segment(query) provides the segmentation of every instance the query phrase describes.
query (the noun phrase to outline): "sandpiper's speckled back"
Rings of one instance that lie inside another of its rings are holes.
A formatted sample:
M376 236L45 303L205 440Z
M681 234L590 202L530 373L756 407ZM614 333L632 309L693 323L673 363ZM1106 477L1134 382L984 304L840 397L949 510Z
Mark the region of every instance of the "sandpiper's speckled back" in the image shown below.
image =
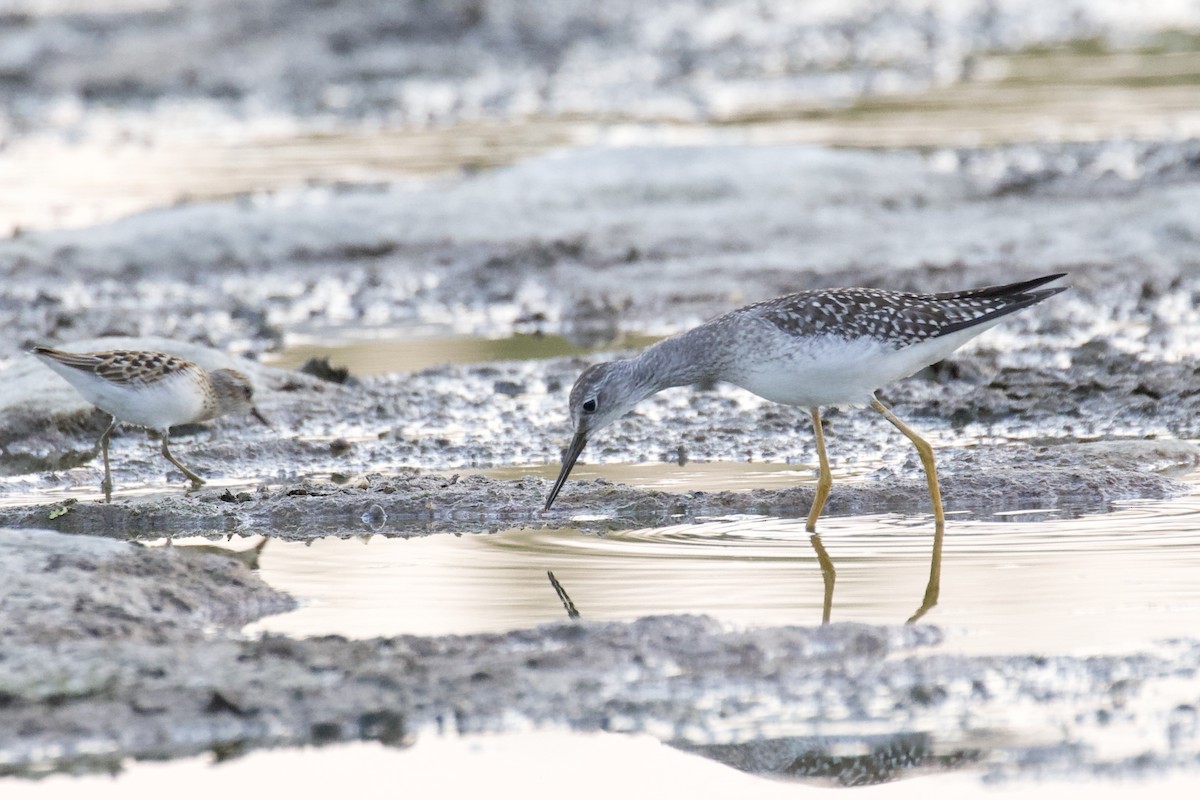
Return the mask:
M1054 275L1018 284L942 294L923 294L863 288L830 289L801 292L757 303L731 313L759 317L772 323L785 332L799 336L839 335L847 339L868 338L899 348L976 326L1042 300L1066 289L1062 287L1034 290L1038 286L1059 276Z
M39 346L32 352L47 363L55 362L85 373L89 372L106 381L117 384L134 383L151 384L181 372L200 369L192 362L179 357L159 352L134 350L116 350L85 353L72 353Z

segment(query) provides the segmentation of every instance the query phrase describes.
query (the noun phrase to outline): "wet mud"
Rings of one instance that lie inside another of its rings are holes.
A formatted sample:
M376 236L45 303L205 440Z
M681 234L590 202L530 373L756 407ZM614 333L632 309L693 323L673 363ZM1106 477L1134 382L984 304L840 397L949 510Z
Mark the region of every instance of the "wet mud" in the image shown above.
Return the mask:
M342 486L326 481L244 491L209 489L174 496L118 501L113 503L69 501L3 509L5 524L134 539L156 539L162 536L257 534L288 540L371 533L409 537L444 532L491 532L510 527L569 527L595 532L672 525L733 515L759 515L783 518L806 517L815 491L811 484L786 489L674 492L650 490L599 479L570 482L552 511L541 510L551 481L530 477L512 481L480 476L408 474L391 476L357 475ZM1154 442L1130 441L1120 445L983 448L952 453L939 470L946 509L981 516L1034 508L1086 513L1107 510L1116 500L1168 498L1186 492L1187 485L1145 465L1167 470L1189 470L1200 457L1200 448L1178 441L1165 449ZM890 476L835 485L824 514L929 513L929 490L917 467L918 476Z

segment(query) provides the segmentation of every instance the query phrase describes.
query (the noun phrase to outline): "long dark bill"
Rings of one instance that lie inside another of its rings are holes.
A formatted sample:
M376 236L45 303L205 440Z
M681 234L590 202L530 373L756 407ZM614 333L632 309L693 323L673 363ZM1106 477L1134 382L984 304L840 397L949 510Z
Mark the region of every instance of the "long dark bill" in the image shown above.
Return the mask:
M575 463L589 441L585 434L577 432L564 456L560 473L551 490L543 510L549 511L558 494L568 477Z
M250 413L260 422L268 427L272 427L270 421L255 407L250 408Z

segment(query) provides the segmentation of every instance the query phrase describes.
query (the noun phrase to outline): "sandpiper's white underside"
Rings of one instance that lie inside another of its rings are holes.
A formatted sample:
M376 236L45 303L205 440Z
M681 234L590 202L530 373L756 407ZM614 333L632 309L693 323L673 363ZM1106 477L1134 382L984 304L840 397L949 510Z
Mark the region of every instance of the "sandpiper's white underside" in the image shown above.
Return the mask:
M865 337L849 340L837 334L800 337L766 326L756 334L761 337L754 348L754 355L736 362L721 378L774 402L807 408L869 404L878 388L908 376L947 357L963 344L1002 320L998 319L898 349L888 343Z
M204 416L206 395L212 391L201 382L207 379L193 370L185 370L148 383L138 381L115 383L95 374L62 364L50 358L40 359L75 387L86 400L123 422L158 430L196 421Z

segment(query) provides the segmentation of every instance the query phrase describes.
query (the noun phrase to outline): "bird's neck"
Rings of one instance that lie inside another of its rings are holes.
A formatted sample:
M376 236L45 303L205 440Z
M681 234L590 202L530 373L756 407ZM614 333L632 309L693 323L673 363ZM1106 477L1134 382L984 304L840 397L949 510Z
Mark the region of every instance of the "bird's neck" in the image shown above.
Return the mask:
M709 336L708 326L704 325L682 334L660 341L629 361L635 384L642 390L645 397L667 388L719 380L725 363L724 354L719 337Z

